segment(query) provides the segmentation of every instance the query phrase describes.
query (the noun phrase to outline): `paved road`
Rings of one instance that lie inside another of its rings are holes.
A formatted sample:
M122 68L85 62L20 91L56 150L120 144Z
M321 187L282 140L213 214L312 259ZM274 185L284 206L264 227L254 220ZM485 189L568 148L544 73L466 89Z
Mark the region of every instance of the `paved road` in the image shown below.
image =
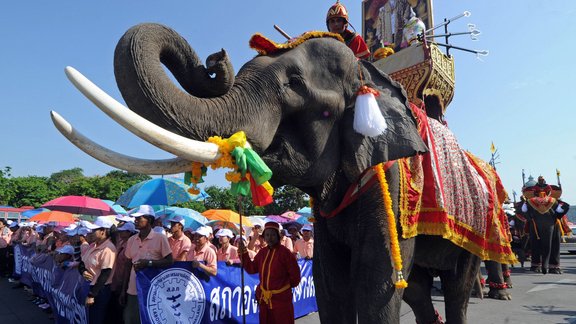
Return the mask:
M517 267L512 269L512 279L515 287L510 290L512 297L512 301L502 301L487 299L482 300L472 297L468 310L468 322L474 324L478 323L487 324L492 323L497 324L504 323L508 324L533 323L543 324L552 323L565 323L576 324L576 254L562 253L561 262L564 273L560 275L549 274L545 275L532 273L521 269ZM29 301L29 295L21 289L11 289L12 285L3 277L0 281L0 323L19 324L37 324L52 323L48 316ZM403 304L401 311L401 323L415 323L413 313L407 305ZM317 314L312 314L296 321L299 324L314 324L319 323ZM438 295L433 297L434 303L441 314L444 314L443 296ZM436 281L435 286L440 288L440 283Z
M512 279L514 288L510 290L512 297L511 301L471 298L468 309L468 323L497 324L505 323L510 324L536 323L540 324L565 323L576 324L576 254L568 254L566 250L567 245L562 248L561 263L564 273L560 275L552 274L543 275L530 272L517 267L512 269ZM403 304L401 310L401 323L415 323L414 315L407 304ZM320 323L317 314L312 314L296 321L299 324L313 324ZM444 318L444 310L443 295L432 296L434 304ZM440 281L435 281L434 285L440 288ZM530 267L529 263L524 266Z

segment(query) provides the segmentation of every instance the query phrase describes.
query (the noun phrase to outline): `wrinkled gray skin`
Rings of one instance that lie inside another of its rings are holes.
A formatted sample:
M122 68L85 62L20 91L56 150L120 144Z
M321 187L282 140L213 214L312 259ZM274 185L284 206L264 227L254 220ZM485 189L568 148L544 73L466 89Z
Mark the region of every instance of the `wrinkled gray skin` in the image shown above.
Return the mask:
M235 78L227 58L223 53L212 58L212 71L206 70L187 42L173 31L160 25L146 24L133 27L120 40L115 53L115 73L119 87L128 106L137 113L160 126L192 139L204 140L216 134L225 137L244 129L250 142L274 173L272 181L273 186L289 184L300 188L314 199L314 214L332 211L338 206L348 188L364 170L381 162L415 155L427 150L419 136L403 88L367 62L358 62L346 45L333 39L311 39L291 50L268 56L257 56L243 66ZM398 323L402 294L393 285L395 278L390 257L388 229L380 189L376 184L339 214L329 220L318 216L315 228L314 277L320 317L323 323L383 323ZM430 267L443 278L448 321L464 323L468 297L479 266L479 259L439 237L421 236L416 239L400 240L406 276L410 272L409 285L403 297L414 309L418 321L423 323L435 320L430 294L432 279ZM360 86L359 65L366 83L380 90L379 105L388 123L388 131L375 138L367 138L353 131L355 93ZM397 216L398 184L397 171L394 167L386 173ZM162 63L170 70L188 93L173 83L162 68Z
M508 265L503 264L493 261L485 261L485 265L487 274L486 284L490 286L490 283L501 284L507 283L508 288L512 288L512 282L509 276L504 278L504 272L508 270ZM490 287L487 295L489 298L503 300L511 300L512 296L509 291L505 288L496 288Z
M523 214L526 218L529 225L529 240L531 251L531 270L536 272L549 273L560 273L560 229L556 221L567 213L569 206L562 202L562 206L564 206L564 211L560 213L556 213L557 204L553 205L548 212L541 214L535 210L528 204L528 212Z

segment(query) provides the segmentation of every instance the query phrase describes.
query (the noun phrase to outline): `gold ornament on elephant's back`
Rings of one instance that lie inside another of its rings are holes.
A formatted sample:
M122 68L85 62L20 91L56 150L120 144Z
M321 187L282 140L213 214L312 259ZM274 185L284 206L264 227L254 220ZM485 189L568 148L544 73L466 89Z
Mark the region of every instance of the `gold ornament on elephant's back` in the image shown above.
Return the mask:
M436 95L441 100L444 115L447 106L453 100L455 85L455 76L454 61L453 57L446 56L436 45L424 43L406 48L392 55L374 62L375 66L389 75L393 79L398 82L404 87L411 102L418 104L428 95Z

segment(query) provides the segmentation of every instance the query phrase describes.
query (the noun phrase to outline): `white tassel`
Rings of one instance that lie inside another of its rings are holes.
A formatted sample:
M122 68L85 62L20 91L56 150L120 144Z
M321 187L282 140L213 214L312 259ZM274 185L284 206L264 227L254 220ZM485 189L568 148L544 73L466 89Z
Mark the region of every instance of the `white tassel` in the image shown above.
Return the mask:
M374 95L374 93L379 94L377 91L366 86L362 86L358 92L356 101L353 127L355 131L365 136L374 137L383 134L387 128L385 119L382 115L379 107Z

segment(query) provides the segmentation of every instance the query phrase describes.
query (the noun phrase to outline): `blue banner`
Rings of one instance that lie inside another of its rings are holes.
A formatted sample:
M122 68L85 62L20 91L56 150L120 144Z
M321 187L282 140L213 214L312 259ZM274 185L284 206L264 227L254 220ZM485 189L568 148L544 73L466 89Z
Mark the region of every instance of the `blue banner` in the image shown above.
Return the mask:
M84 279L79 273L78 268L72 268L64 269L55 265L54 261L51 255L45 254L36 254L33 248L20 245L14 245L15 262L20 264L19 269L21 282L33 288L35 294L42 297L46 298L50 304L55 316L55 322L64 324L73 323L77 323L82 324L87 323L87 308L84 304L89 291L89 282Z
M146 268L137 272L137 285L142 323L242 323L243 307L246 318L246 323L258 323L258 306L255 296L256 288L259 282L258 275L244 274L244 289L241 288L241 277L240 266L229 266L223 262L218 262L218 274L214 277L208 277L203 271L191 268L191 262L177 262L171 267L166 269ZM297 260L301 271L301 281L299 286L293 289L293 299L296 318L304 316L317 310L314 283L312 276L312 260ZM244 308L241 299L242 290L244 295Z

